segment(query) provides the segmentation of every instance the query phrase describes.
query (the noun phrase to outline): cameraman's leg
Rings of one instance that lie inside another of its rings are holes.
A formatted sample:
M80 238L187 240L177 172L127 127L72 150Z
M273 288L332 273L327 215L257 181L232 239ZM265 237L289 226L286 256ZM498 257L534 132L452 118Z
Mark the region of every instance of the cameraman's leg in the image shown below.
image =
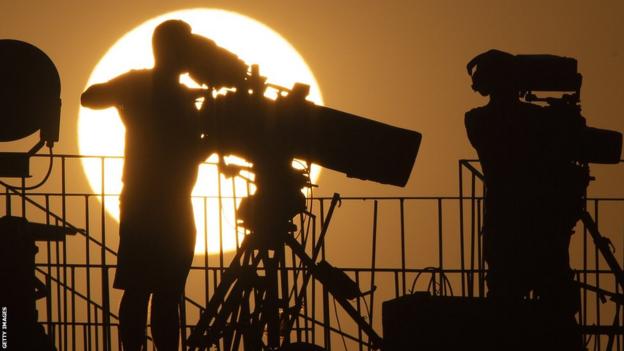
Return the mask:
M149 298L149 292L134 289L126 289L123 294L120 305L119 313L120 327L120 335L124 351L140 351L146 337L146 331L147 309Z
M177 291L161 291L154 292L152 297L151 312L151 330L157 350L162 351L177 350L179 339L179 316L178 305L181 294Z
M571 350L584 350L584 342L576 320L576 315L580 309L580 287L575 283L573 273L569 266L569 256L568 252L569 236L555 236L548 251L548 255L543 256L545 268L537 281L535 291L542 301L546 318L551 320L550 325L554 327L550 334L550 349Z

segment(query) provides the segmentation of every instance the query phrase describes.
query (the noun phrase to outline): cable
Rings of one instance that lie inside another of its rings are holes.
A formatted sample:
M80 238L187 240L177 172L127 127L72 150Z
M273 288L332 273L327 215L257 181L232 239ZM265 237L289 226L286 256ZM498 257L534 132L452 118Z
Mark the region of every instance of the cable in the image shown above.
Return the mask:
M445 273L441 269L434 267L426 267L425 269L417 274L413 281L410 291L411 294L415 293L415 286L422 273L426 272L428 273L432 273L432 276L427 286L427 290L434 295L436 295L436 286L440 286L440 290L447 286L450 292L450 296L454 296L452 286L449 279L447 278ZM434 278L436 273L440 273L441 285L436 283Z
M370 316L371 312L371 310L368 305L365 298L362 298L362 300L365 306L366 310L367 316Z
M336 318L338 326L338 330L339 330L344 347L344 350L347 351L347 347L345 338L342 331L340 320L338 314L336 303L336 299L333 297L332 299Z
M306 220L304 219L300 230L295 237L296 241L301 236L304 249L307 243L309 236L310 227L312 222L312 216L308 215ZM311 214L313 209L314 199L312 187L310 187L310 198L309 196L310 205L305 207L310 210L306 211ZM300 261L294 275L294 280L298 279L299 275L299 271L303 268L304 264L303 261ZM293 297L296 292L294 288L289 294L289 300ZM309 176L308 168L307 163L302 165L304 165L304 169ZM312 243L313 248L316 243ZM295 160L297 162L301 161Z
M53 162L54 158L53 156L52 147L48 147L49 151L49 166L45 176L44 177L40 182L35 185L26 187L16 186L12 185L0 180L0 185L13 190L33 190L38 188L44 184L48 179L51 174L51 173L53 166Z

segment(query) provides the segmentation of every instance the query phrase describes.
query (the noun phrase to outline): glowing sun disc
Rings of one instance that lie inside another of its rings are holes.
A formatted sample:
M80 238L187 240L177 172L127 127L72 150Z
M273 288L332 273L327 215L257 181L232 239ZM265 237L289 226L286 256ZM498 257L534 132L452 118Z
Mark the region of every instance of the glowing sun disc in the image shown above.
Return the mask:
M321 92L314 76L302 57L283 37L265 25L248 17L229 11L213 9L188 9L168 13L149 20L133 29L116 42L101 59L92 72L85 88L93 84L107 81L132 69L153 68L151 41L152 32L157 25L168 19L181 19L190 24L194 33L210 38L220 46L235 53L248 64L259 64L262 75L268 77L268 82L291 88L294 82L310 84L309 100L322 105ZM238 178L233 181L218 176L216 166L202 165L199 171L199 178L193 191L193 202L197 232L196 253L212 253L234 250L243 232L234 228L234 212L241 196L247 196L248 187L244 180ZM80 155L123 156L125 130L116 109L94 110L80 107L78 123L78 138ZM82 164L89 183L95 193L101 193L103 183L105 194L120 194L122 186L121 177L124 159L119 158L107 159L104 164L97 158L84 158ZM116 219L119 220L119 209L116 195L107 196L107 212ZM319 167L312 168L312 181L318 179ZM102 172L105 178L102 184Z

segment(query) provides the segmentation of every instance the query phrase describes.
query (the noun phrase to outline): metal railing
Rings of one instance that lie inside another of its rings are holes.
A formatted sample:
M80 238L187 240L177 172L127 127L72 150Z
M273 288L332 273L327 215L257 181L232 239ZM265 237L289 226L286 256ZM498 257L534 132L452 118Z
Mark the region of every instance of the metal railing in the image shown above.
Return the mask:
M480 231L483 214L483 190L478 164L469 160L459 160L459 196L433 197L344 197L333 218L320 256L346 272L364 290L374 290L369 294L352 302L353 306L382 335L381 302L418 291L427 290L434 294L478 297L487 294L484 278L486 273ZM116 270L116 251L118 240L118 224L108 210L116 206L117 194L107 192L107 165L120 158L68 155L56 155L52 176L43 188L20 195L23 182L14 189L5 186L0 203L5 213L25 217L30 221L68 226L78 229L78 234L67 238L64 242L39 242L36 274L48 287L47 297L38 301L39 319L59 350L120 350L117 309L121 293L109 284ZM238 247L241 238L233 207L249 189L249 184L238 184L219 177L219 186L213 193L194 196L200 229L198 238L203 240L204 246L216 244L219 248L215 254L196 254L188 279L182 305L183 341L202 313L232 255L224 249L224 236L233 235ZM368 350L366 336L333 302L330 294L317 281L312 281L305 293L305 303L291 333L291 338L320 345L328 349ZM583 290L582 309L579 319L597 349L605 346L606 335L617 327L623 330L624 322L622 315L614 322L616 308L613 303L602 304L598 293ZM621 292L581 228L572 245L578 281L617 293ZM315 244L325 219L330 197L309 198L310 215L296 217L297 239L309 249ZM605 233L624 233L624 226L618 218L624 208L624 198L596 198L588 200L593 216ZM99 163L101 178L99 189L93 191L81 176L83 159L94 160ZM288 261L292 284L301 284L298 261L293 257ZM621 333L615 337L614 349L623 350L624 340ZM615 242L618 259L624 256L621 240ZM216 169L216 165L208 163L205 167ZM147 339L148 350L154 348ZM45 162L44 156L34 162Z
M576 281L581 284L581 308L578 318L587 342L593 337L592 350L601 350L608 345L609 335L614 336L612 348L621 351L624 347L624 316L620 311L623 303L612 299L610 293L621 294L622 290L609 267L602 257L597 246L593 243L592 238L583 222L578 221L570 246L570 258ZM469 260L470 268L466 271L471 273L476 265L477 277L467 277L467 296L473 296L473 285L476 281L478 296L485 296L485 265L481 232L483 213L484 178L478 160L459 160L459 185L461 201L460 218L461 224L460 239L463 244L466 235L469 235L468 256L463 249L461 253L462 269L468 264L464 261ZM624 204L624 198L596 197L587 197L586 208L599 228L605 229L602 234L611 240L614 255L619 262L624 262L624 231L620 220ZM462 279L462 290L464 284Z

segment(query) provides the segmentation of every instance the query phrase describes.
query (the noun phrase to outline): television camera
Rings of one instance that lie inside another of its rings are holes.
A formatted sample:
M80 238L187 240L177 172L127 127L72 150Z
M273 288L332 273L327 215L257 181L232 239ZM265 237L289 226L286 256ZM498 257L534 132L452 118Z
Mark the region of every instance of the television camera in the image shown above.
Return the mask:
M306 99L310 87L298 82L290 89L267 83L266 78L261 76L257 64L248 69L246 64L233 54L217 46L209 39L195 35L190 67L190 76L199 83L208 86L209 91L224 88L230 89L223 95L208 94L203 109L205 134L214 141L214 146L221 154L237 154L256 164L259 160L272 162L280 155L286 158L299 158L344 173L351 177L404 187L409 178L422 136L416 132L396 127L312 103ZM278 99L273 100L264 96L267 89L278 90Z
M582 76L577 70L577 60L573 58L553 55L514 55L498 50L491 50L477 56L468 63L467 69L473 80L473 89L484 95L495 94L502 90L515 90L525 102L541 104L545 107L541 112L544 129L550 133L549 137L560 143L561 157L571 161L586 163L614 164L619 162L622 148L622 134L619 132L587 126L585 118L581 114L580 95ZM560 96L539 97L536 93L561 93Z
M291 167L293 160L298 159L344 173L348 176L403 187L408 181L421 141L421 134L315 104L306 99L310 86L297 83L290 89L271 84L260 74L258 65L249 67L235 55L219 47L209 39L193 34L188 55L190 77L207 88L202 95L204 100L201 109L204 136L208 145L220 155L236 155L252 163L256 192L242 201L237 212L240 225L250 230L187 341L191 349L207 349L221 341L223 349L237 350L242 339L245 350L294 350L299 349L318 350L318 347L289 341L290 329L299 315L307 282L313 277L327 287L336 300L367 335L373 348L381 348L381 338L347 300L363 295L355 283L340 270L323 261L317 263L318 249L310 257L292 235L296 228L292 222L292 217L305 211L305 197L300 190L311 182L304 172ZM300 292L287 293L292 288L285 273L285 247L290 248L304 267L304 283L299 285ZM268 88L278 91L276 100L264 96ZM339 200L335 194L330 213ZM263 336L266 329L266 341L263 345ZM296 301L288 303L292 295ZM258 270L265 270L259 277Z
M594 242L611 269L620 288L624 288L624 273L611 249L611 242L599 232L595 222L586 209L586 189L590 180L589 163L614 164L620 162L622 147L622 134L616 131L589 127L581 113L580 96L582 77L577 68L577 59L553 55L515 55L497 50L491 50L477 56L468 63L467 70L472 79L474 91L491 96L491 103L475 112L501 117L517 106L522 113L523 123L531 126L531 133L520 134L525 137L530 136L530 142L540 147L530 151L531 158L537 154L545 168L527 170L531 176L536 172L556 174L556 186L552 187L550 182L533 181L532 185L541 187L537 191L548 194L558 208L558 213L551 212L543 214L556 221L563 220L566 227L571 229L581 219ZM580 287L591 289L595 288L579 282ZM529 104L517 104L520 99Z

